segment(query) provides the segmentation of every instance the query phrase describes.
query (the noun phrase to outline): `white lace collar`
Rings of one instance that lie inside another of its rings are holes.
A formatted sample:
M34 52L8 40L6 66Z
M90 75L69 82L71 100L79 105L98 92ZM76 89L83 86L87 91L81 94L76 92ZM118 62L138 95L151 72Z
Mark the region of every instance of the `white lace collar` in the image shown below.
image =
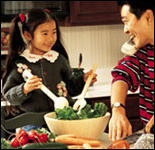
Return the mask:
M24 52L19 55L25 58L30 62L34 63L38 61L43 58L44 58L51 62L52 63L56 62L55 61L55 59L56 61L59 55L59 53L53 50L47 52L43 55L39 55L31 54L29 49L27 49L23 51Z

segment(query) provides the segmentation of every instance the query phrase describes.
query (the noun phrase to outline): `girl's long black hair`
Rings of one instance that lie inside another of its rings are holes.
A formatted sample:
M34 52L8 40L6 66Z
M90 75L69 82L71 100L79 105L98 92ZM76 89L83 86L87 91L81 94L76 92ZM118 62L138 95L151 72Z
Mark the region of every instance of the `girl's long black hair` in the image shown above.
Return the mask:
M21 53L26 49L26 45L23 40L22 38L18 24L18 22L21 22L22 24L22 32L27 31L32 35L30 36L34 37L34 32L38 25L42 24L49 20L54 20L56 24L57 36L57 40L55 44L52 48L54 50L60 53L61 54L69 61L68 55L64 47L61 42L61 38L60 31L56 17L50 11L42 9L31 9L25 15L25 20L23 21L22 22L19 16L16 16L12 21L12 22L10 30L10 35L9 48L7 57L6 62L6 68L2 77L3 84L5 83L6 79L9 74L11 70L11 69L14 65L15 60L19 57L20 53Z

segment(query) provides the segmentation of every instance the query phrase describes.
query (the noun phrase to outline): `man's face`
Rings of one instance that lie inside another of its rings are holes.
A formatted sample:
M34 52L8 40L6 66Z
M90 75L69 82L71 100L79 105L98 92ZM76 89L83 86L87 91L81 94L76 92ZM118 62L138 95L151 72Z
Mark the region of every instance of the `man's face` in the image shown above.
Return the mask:
M140 17L142 18L138 19L137 18L134 14L130 12L130 6L128 5L123 5L122 9L121 10L121 17L124 24L124 32L129 35L130 38L133 38L133 41L135 45L135 48L138 49L148 44L149 44L149 28L147 20L145 16L145 11L144 14Z

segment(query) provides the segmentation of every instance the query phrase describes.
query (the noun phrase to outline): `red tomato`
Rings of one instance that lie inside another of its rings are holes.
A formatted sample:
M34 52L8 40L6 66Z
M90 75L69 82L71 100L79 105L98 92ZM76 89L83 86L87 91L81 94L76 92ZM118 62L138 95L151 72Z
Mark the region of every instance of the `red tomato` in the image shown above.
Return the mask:
M12 147L18 147L19 145L19 143L16 137L14 137L11 141L10 143Z
M32 141L34 142L32 143L38 143L38 140L36 139Z
M28 137L23 135L21 135L18 140L20 144L24 145L25 144L28 142Z
M35 140L38 136L37 132L33 130L29 131L27 133L29 139L31 140Z
M17 135L15 135L19 138L21 136L26 136L27 134L27 133L24 129L20 129L17 131Z
M114 141L110 147L107 148L109 149L129 149L130 147L129 143L125 140L116 140L117 141Z
M47 142L48 138L47 134L43 133L38 136L39 140L39 142L43 143Z

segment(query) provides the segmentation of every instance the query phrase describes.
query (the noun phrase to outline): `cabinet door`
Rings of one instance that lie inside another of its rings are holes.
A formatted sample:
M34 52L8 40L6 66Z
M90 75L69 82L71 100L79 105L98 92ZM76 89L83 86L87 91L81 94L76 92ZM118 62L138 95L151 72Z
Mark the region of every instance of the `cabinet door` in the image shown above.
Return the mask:
M121 23L120 15L119 10L117 3L117 1L71 1L70 4L70 21L71 25L93 25L110 24L114 24Z

